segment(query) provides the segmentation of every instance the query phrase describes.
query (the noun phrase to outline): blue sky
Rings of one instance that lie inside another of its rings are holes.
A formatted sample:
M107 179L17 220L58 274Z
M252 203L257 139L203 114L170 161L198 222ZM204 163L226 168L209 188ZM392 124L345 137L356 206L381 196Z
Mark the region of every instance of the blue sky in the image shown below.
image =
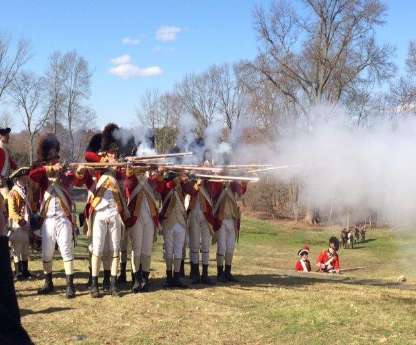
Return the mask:
M91 104L97 113L97 125L101 126L111 120L127 126L137 120L135 116L140 96L147 88L168 89L187 72L201 72L211 65L254 57L257 49L256 36L253 29L252 10L256 4L268 4L270 0L193 0L136 1L48 0L0 0L0 32L6 33L15 38L25 37L32 42L34 56L27 67L41 74L46 68L49 55L56 50L64 52L74 49L88 60L93 71ZM396 62L401 65L406 55L408 41L416 38L416 1L387 1L388 8L387 24L378 31L379 40L393 44L397 48ZM116 66L114 59L123 56ZM127 74L136 76L128 79L123 79Z

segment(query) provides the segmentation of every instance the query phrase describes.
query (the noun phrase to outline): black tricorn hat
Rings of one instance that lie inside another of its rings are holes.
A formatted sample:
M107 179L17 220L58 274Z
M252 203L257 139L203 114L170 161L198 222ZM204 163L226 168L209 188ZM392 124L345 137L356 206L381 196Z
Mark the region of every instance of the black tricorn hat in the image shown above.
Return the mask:
M12 179L13 179L28 175L30 171L30 167L21 167L16 170L9 176L11 180Z
M116 131L120 130L119 126L113 123L108 123L103 130L102 135L102 140L101 147L102 151L106 152L109 151L118 151L121 145L120 146L120 141L115 137Z
M98 134L94 134L91 138L86 149L86 151L88 151L96 153L100 152L102 144L102 137L103 137L102 133L96 133Z
M10 133L11 132L11 128L7 127L5 128L0 128L0 135L6 135Z
M37 152L38 161L45 162L52 161L58 159L59 159L60 144L56 136L52 133L48 133L42 137L39 141L38 145Z

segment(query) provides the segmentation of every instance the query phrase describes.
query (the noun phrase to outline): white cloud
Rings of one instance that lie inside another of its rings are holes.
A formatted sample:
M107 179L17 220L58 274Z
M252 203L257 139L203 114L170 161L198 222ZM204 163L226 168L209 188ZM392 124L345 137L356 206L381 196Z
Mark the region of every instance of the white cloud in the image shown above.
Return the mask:
M123 38L122 39L122 43L126 45L137 45L141 43L141 40L137 38L129 37L125 37Z
M176 40L177 36L182 30L180 27L174 26L161 26L156 32L156 38L158 41L165 42L171 42Z
M123 55L122 55L113 59L111 59L111 63L114 65L129 64L131 62L131 58L130 55L126 54L125 54Z
M131 57L126 54L110 60L114 67L110 68L109 73L118 77L122 79L127 79L149 77L158 76L163 74L163 70L158 66L152 66L144 68L140 68L139 66L134 65L131 61Z

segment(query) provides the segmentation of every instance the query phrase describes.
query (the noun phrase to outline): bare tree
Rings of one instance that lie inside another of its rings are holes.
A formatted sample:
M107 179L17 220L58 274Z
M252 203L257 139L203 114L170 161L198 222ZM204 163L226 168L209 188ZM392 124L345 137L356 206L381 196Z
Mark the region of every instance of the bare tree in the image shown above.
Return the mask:
M392 49L388 44L380 47L375 42L375 27L382 24L385 11L384 5L379 0L301 0L306 10L301 13L296 11L290 2L283 0L273 2L269 12L257 7L255 11L255 26L261 45L261 53L253 66L286 97L305 113L309 106L319 102L338 103L350 92L365 84L385 81L392 76L393 66L390 60Z
M88 62L82 57L78 55L76 51L71 51L62 56L63 76L63 93L64 97L63 108L63 116L65 120L68 137L68 159L73 160L77 158L75 131L82 128L95 117L94 112L85 104L90 96L90 86L92 74L89 69Z
M20 40L17 45L16 49L13 53L11 50L11 40L4 36L0 34L0 101L7 90L11 85L17 75L19 71L22 67L28 60L30 56L30 45L28 41L24 40Z
M237 65L232 68L227 64L223 64L225 65L212 67L211 72L215 81L218 100L218 104L217 106L219 113L223 115L226 126L231 130L235 124L246 111L247 109L247 101L248 99L242 82L236 75L239 70Z
M217 88L218 86L216 82L217 79L215 67L211 67L207 72L198 75L194 74L188 74L175 88L175 92L183 105L184 111L192 115L198 123L198 134L202 135L203 131L215 120L218 114L217 111L218 101L219 103Z
M66 99L66 95L64 92L64 87L65 77L67 76L66 69L62 55L62 53L57 51L52 54L49 58L49 64L48 69L46 73L45 80L47 86L48 96L48 101L50 109L51 109L50 120L52 123L54 133L57 134L57 128L58 123L63 117L64 110L64 106Z
M43 80L33 74L22 72L15 76L14 80L11 86L11 93L15 106L21 114L23 124L28 134L28 142L30 150L29 155L29 163L32 164L34 159L34 148L35 138L44 127L48 119L49 115L50 109L46 109L46 112L42 104L45 90Z

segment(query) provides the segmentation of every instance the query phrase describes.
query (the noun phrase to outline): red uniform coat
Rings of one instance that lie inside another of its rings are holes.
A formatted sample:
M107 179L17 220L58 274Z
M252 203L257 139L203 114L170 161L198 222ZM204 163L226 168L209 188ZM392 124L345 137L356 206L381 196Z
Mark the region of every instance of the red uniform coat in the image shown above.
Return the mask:
M190 194L191 198L188 210L189 213L195 206L197 202L198 198L203 198L203 202L200 206L205 218L210 225L214 228L216 224L216 219L213 213L214 199L214 195L218 194L218 187L216 182L206 180L202 180L201 185L198 189L193 188ZM201 187L205 189L206 195L200 191Z
M131 219L129 220L130 226L134 225L138 219L137 216L140 211L139 206L137 202L140 193L136 195L131 198L133 192L137 186L139 182L139 180L135 174L131 176L126 176L124 183L124 191L127 202L128 207L131 215ZM147 182L152 189L153 193L162 193L165 189L165 182L161 176L157 175L153 175L148 178ZM152 214L152 218L156 228L159 224L159 217L157 208L156 208ZM149 204L152 212L153 207ZM158 206L156 205L153 206L156 207ZM143 193L144 191L140 192Z
M44 166L40 166L35 168L30 171L29 176L31 180L38 184L40 188L39 198L39 204L42 204L44 197L44 195L50 185L50 182L48 178L48 168ZM70 196L70 188L73 186L83 186L84 180L72 172L65 172L60 178L60 182L59 184L62 188L61 189L65 196L66 201L68 205L70 205L72 212L72 200ZM70 219L72 223L72 216Z
M317 262L317 264L325 265L325 267L321 267L320 270L322 272L328 272L332 270L335 270L338 274L340 270L340 263L338 254L336 253L331 256L331 255L328 250L323 250L318 257Z
M299 260L296 262L295 269L296 271L305 272L310 272L311 270L311 265L309 260L305 260L306 271L302 264L301 260Z
M224 182L211 182L212 184L211 189L214 207L218 202L225 184ZM230 183L231 191L241 197L241 196L245 194L247 189L247 182L238 182L234 181ZM223 220L219 212L220 208L221 207L217 207L217 211L213 215L215 220L214 223L214 231L218 231L221 228ZM236 222L237 228L237 232L239 232L240 226L240 219L237 219Z

